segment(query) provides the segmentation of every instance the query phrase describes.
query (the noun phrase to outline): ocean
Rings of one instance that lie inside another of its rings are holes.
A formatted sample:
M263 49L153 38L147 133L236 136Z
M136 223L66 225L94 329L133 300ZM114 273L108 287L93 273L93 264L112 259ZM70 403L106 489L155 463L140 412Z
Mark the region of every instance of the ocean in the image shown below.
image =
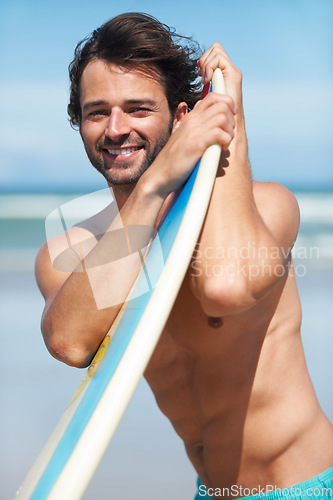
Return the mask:
M107 199L108 194L104 192L98 197L82 197L76 194L0 194L0 299L1 307L0 324L2 352L1 416L0 495L3 500L12 498L58 420L85 372L64 365L53 359L45 349L40 332L40 319L43 306L43 300L34 281L34 261L38 249L45 240L45 219L48 233L56 230L54 222L58 207L67 208L72 221L76 221L84 208L88 214ZM186 456L183 445L168 421L160 412L146 383L142 381L109 448L84 497L85 500L111 499L115 500L190 499L194 497L196 476ZM332 354L333 350L333 192L295 192L300 205L302 221L299 236L293 252L296 273L303 310L302 333L307 362L319 401L333 423L333 401L331 383L333 376Z

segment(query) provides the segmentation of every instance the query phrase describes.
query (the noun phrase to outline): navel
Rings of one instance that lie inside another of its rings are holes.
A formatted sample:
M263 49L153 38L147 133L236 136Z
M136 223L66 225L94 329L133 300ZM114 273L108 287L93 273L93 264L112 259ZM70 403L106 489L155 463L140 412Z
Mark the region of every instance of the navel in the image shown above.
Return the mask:
M209 315L208 320L208 322L209 326L216 329L217 328L219 328L223 326L223 321L222 317L210 317Z

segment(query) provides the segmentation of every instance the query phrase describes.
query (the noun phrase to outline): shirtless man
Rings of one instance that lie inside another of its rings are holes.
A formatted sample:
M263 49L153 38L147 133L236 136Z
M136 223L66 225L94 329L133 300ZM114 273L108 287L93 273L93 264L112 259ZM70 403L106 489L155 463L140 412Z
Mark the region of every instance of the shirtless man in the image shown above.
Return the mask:
M71 98L69 109L72 124L78 125L89 159L113 190L121 215L109 218L105 234L94 238L91 226L71 228L69 235L78 250L71 268L60 270L53 266L46 243L39 252L36 268L38 283L46 301L42 322L44 339L51 354L69 365L83 367L88 365L121 306L107 298L122 283L125 296L138 271L134 263L125 269L99 264L107 262L118 243L115 228L142 225L152 228L142 236L141 246L147 244L169 196L181 187L208 146L219 142L223 151L207 216L193 258L170 316L145 374L158 404L184 442L188 455L200 478L197 498L219 498L261 493L262 489L285 488L312 480L299 488L322 485L333 487L333 428L319 406L308 374L300 337L301 310L290 253L298 231L299 215L297 204L292 194L281 185L251 181L242 103L241 72L234 66L221 46L215 44L196 60L166 27L150 17L139 14L124 14L108 22L78 46L71 68ZM209 95L201 101L194 81L196 65L203 83L209 82L217 66L224 74L227 96ZM62 237L51 242L61 256L64 249ZM97 306L93 290L99 290L102 304Z

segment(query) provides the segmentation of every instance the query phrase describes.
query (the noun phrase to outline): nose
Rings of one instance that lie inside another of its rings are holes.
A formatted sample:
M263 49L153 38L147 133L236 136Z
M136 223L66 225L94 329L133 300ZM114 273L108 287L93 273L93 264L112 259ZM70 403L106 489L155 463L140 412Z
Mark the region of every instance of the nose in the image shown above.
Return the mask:
M121 109L117 108L113 108L111 112L105 132L105 135L114 141L119 141L120 138L129 134L131 129L130 130L129 117Z

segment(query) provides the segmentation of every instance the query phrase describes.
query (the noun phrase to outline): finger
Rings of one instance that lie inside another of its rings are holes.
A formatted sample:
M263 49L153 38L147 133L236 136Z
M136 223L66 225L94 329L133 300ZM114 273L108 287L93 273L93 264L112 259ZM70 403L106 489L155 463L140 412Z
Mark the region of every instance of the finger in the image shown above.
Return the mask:
M202 75L203 83L205 83L211 80L213 71L218 67L220 67L218 63L222 63L221 70L228 65L226 64L232 64L231 61L226 52L223 48L219 43L215 43L202 55L199 61L198 66L198 72L201 77Z
M231 134L224 130L219 128L215 128L211 133L209 143L209 145L215 144L219 144L221 147L223 151L229 150L228 149L234 137L234 133Z
M216 54L220 53L224 55L224 56L228 58L228 56L226 52L222 46L218 43L214 43L210 48L203 53L199 60L198 65L201 66L205 63L206 59L211 56L211 55L216 53Z
M212 48L211 48L205 52L200 58L198 62L198 74L203 77L205 72L206 62L210 56L211 52L212 52Z
M210 93L209 93L205 99L197 102L193 109L194 109L199 106L199 102L200 104L200 109L202 113L206 108L207 108L211 106L218 105L222 105L220 106L226 105L235 116L236 112L236 107L233 98L228 95L223 95L212 92ZM223 106L221 112L224 112Z
M224 131L232 137L234 136L234 130L236 126L236 122L235 117L229 107L224 104L220 105L210 106L195 116L194 109L192 115L191 126L196 130L200 130L199 135L201 136L206 135L210 136L210 134L217 128Z
M224 114L220 114L215 116L210 119L210 126L213 128L217 127L219 128L228 134L232 137L234 136L234 132L236 125L234 115L229 112L230 113Z
M198 72L199 76L203 76L203 73L207 58L208 58L213 50L211 46L209 49L202 54L198 62Z
M222 128L230 133L232 133L236 125L236 121L234 115L229 108L221 107L216 107L214 108L209 108L203 116L203 120L205 124L213 127L218 126Z
M219 68L222 70L222 74L225 71L230 63L224 56L223 54L212 54L206 58L205 64L203 68L202 80L204 84L212 80L213 74L216 69Z

